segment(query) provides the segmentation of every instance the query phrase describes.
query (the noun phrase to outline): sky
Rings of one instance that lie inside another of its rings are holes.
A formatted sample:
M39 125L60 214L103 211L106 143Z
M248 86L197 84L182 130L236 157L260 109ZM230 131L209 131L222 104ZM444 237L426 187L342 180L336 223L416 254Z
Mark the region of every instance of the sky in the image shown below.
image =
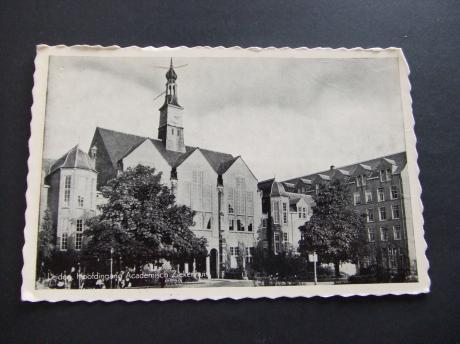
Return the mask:
M259 181L274 177L281 180L326 170L332 165L342 166L405 150L398 64L397 58L364 59L206 58L174 58L175 66L186 65L176 69L179 104L183 107L185 145L215 150L242 157ZM58 158L77 143L87 152L97 126L136 135L157 138L159 110L165 97L154 98L165 90L165 73L170 59L146 57L80 57L52 56L50 60L46 112L44 158Z

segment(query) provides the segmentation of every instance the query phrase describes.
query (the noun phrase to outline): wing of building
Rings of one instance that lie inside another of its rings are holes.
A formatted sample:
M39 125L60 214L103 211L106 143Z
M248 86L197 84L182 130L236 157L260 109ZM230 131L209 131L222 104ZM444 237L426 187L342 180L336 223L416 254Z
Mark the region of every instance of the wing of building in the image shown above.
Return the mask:
M406 153L402 152L337 168L332 166L327 170L287 180L283 183L288 183L293 191L307 195L316 195L320 184L328 183L334 179L344 180L349 186L350 194L356 213L365 214L367 219L366 230L366 235L369 246L375 254L368 259L362 260L358 268L365 269L370 266L377 265L391 272L395 272L408 269L412 274L416 274L416 264L414 230L412 220L409 178L407 168Z

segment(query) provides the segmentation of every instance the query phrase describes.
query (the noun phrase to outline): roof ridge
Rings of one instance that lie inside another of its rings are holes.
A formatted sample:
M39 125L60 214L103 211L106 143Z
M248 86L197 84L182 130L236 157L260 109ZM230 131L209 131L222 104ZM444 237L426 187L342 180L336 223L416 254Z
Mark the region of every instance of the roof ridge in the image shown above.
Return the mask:
M381 159L385 159L385 158L397 156L402 154L406 154L406 151L402 151L398 152L386 155L371 159L364 160L359 162L349 164L338 167L334 167L334 170L340 169L346 171L347 171L346 168L349 168L357 165L364 164ZM295 177L287 179L285 180L288 181L294 180L296 179L303 178L305 179L314 175L330 173L330 170L322 170L324 171L315 172L308 174L303 175L299 177Z

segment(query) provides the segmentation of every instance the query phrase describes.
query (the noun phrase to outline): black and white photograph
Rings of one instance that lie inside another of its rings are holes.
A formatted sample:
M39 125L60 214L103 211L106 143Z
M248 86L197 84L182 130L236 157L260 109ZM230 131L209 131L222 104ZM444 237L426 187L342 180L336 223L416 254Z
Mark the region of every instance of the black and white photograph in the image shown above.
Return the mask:
M429 292L421 201L407 65L400 49L351 50L341 49L142 48L53 47L39 46L37 51L28 184L22 298L28 300L145 300L303 296L413 294Z

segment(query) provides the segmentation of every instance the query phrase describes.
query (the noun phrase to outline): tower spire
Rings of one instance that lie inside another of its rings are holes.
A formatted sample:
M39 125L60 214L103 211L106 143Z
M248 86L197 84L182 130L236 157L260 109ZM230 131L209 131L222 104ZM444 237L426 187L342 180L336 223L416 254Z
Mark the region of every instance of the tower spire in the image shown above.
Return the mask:
M179 152L185 152L184 135L183 130L183 116L182 112L183 108L178 103L176 79L177 81L177 75L174 69L172 57L170 60L170 66L165 76L167 81L166 83L165 100L164 104L160 109L160 119L158 131L158 138L164 142L166 149Z

